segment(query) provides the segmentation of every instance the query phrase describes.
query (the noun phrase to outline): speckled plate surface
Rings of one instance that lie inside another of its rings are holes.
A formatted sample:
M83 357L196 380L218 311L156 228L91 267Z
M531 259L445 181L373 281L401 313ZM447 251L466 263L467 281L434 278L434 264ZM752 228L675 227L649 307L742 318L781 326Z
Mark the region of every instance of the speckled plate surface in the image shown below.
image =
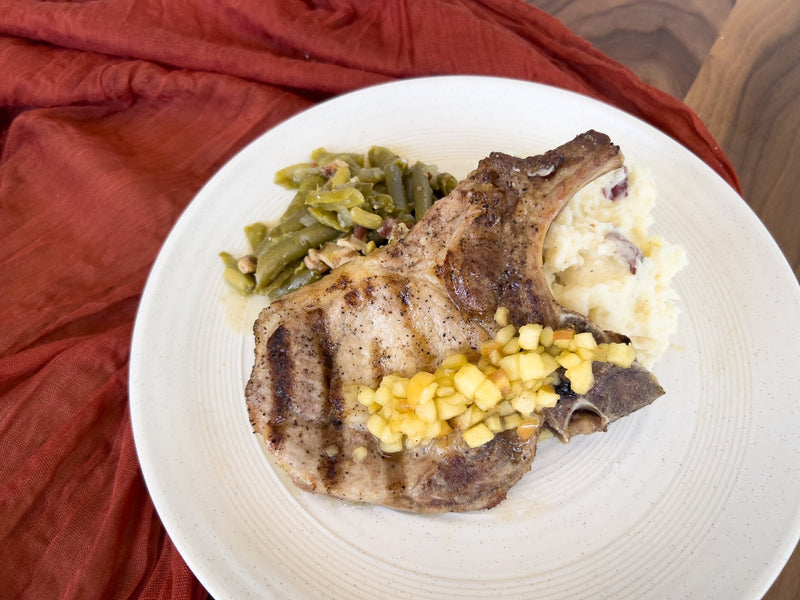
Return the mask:
M800 536L800 349L800 288L773 240L741 199L701 161L663 134L614 108L568 92L525 82L471 76L400 81L342 96L296 116L263 135L230 161L201 191L174 228L155 263L140 306L131 351L130 396L135 442L148 488L165 527L187 563L214 598L504 598L573 599L761 598L783 566ZM650 167L660 191L654 231L685 247L691 264L675 280L682 304L681 328L655 371L667 393L650 406L611 426L607 433L577 438L566 446L552 440L541 443L533 467L498 508L473 514L420 516L377 507L352 505L295 490L250 430L243 397L252 359L251 325L258 307L231 299L222 282L218 251L244 252L243 224L278 217L291 195L270 183L277 168L304 160L313 148L363 151L373 144L388 145L404 156L433 163L461 178L492 149L528 156L552 148L591 127L608 133L630 161Z

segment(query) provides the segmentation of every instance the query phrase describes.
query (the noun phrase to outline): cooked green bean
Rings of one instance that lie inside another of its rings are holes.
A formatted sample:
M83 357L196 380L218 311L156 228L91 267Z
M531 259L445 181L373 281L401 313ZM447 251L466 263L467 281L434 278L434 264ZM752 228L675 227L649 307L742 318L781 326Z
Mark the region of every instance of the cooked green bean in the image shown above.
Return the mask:
M384 172L383 168L375 166L377 167L365 167L360 169L357 173L358 181L366 183L376 183L384 179Z
M254 252L254 254L261 254L268 246L273 244L283 236L301 229L306 226L309 215L305 206L303 208L285 216L287 217L281 220L277 226L273 228Z
M305 285L321 278L322 274L318 271L308 269L304 264L289 273L289 277L282 281L280 285L272 287L267 294L271 300L275 300Z
M279 223L295 212L301 210L305 206L308 195L315 191L326 182L326 179L320 175L311 173L300 184L297 192L279 220Z
M365 197L365 204L371 208L373 212L384 215L389 215L396 211L393 199L389 194L378 192L374 190Z
M320 208L310 207L307 209L309 214L320 223L326 226L337 230L344 233L348 231L348 225L341 222L339 215L335 212Z
M297 269L304 265L303 259L299 259L294 261L288 265L279 273L275 277L270 284L264 288L264 292L269 296L272 292L274 290L286 283L293 277Z
M427 173L422 163L418 162L414 164L411 170L412 196L414 205L415 217L418 221L433 204L433 193Z
M241 273L237 267L226 267L223 272L223 276L226 282L242 294L245 295L253 291L256 283L253 275Z
M365 164L371 167L383 167L390 163L401 160L396 154L387 148L382 146L373 146L367 151Z
M272 246L263 254L257 257L256 290L264 290L275 277L279 273L290 263L303 257L310 248L315 248L328 241L340 236L341 232L321 224L317 223L296 232L289 234L283 239Z
M384 167L385 184L388 192L392 199L394 207L397 211L404 212L408 210L408 202L405 187L403 183L403 173L399 165L395 162L391 162Z
M244 227L244 233L252 252L259 247L263 241L267 236L267 227L264 223L256 222Z
M439 173L435 180L437 184L436 188L439 193L440 197L444 197L452 192L458 184L458 180L452 175L448 173Z
M356 153L331 153L323 148L319 148L311 152L311 159L318 165L323 166L327 166L338 161L346 163L352 171L364 166L364 155Z
M351 208L355 206L359 206L364 203L364 197L362 193L354 187L343 187L336 189L319 191L309 194L306 200L306 205L321 208L331 209L334 205L341 205L347 208Z
M226 281L242 293L262 293L274 299L320 277L327 266L320 261L308 262L307 253L312 248L319 249L333 256L339 251L332 244L334 240L352 235L350 247L363 248L360 254L366 254L385 242L388 234L381 228L387 218L404 222L410 227L429 209L433 202L449 193L457 183L448 173L439 173L436 167L417 162L413 166L388 148L373 145L366 153L330 152L322 147L311 152L311 162L293 164L279 170L275 176L275 183L297 191L275 227L270 230L264 223L253 223L243 228L251 252L239 260L227 253L220 253L224 264Z
M354 223L359 225L368 229L377 229L383 224L383 218L379 215L365 210L359 207L354 207L349 210L349 213Z
M274 178L274 182L288 189L296 189L301 183L312 172L315 167L314 163L298 163L300 164L291 165L280 170L276 174Z
M219 257L222 259L223 263L226 268L238 268L238 260L234 256L227 252L223 251L219 253Z

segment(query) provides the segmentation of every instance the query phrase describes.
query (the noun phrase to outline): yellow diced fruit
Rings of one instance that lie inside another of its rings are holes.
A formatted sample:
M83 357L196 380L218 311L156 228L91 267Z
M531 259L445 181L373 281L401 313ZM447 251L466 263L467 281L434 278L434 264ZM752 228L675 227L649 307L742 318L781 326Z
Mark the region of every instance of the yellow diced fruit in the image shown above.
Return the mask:
M451 385L444 384L437 381L438 385L436 389L436 397L448 397L454 395L456 392L455 388Z
M493 433L498 433L503 430L502 421L500 415L493 414L486 417L483 422Z
M525 420L517 426L516 431L519 438L524 441L530 439L538 430L540 426L539 418L534 416Z
M383 417L378 414L373 414L368 418L366 425L369 432L377 438L382 439L388 426L387 421Z
M505 432L505 430L513 429L519 426L523 421L523 416L516 412L502 417L502 428Z
M498 362L498 366L505 372L510 382L516 381L520 379L519 370L519 354L515 354L504 357Z
M379 445L380 449L383 453L390 454L402 451L404 447L404 443L401 437L399 440L391 442L385 442L381 441Z
M457 354L452 354L446 357L439 368L455 372L461 367L468 363L468 360L465 354L461 353L455 353Z
M402 442L403 434L399 433L391 432L390 428L387 428L384 433L384 436L379 440L386 444L394 444Z
M571 341L574 335L574 331L571 329L561 329L553 331L553 344L561 348L568 348Z
M430 397L426 396L420 399L415 408L416 415L426 423L432 423L437 420L437 412L432 393Z
M368 387L363 385L358 387L357 398L358 402L367 407L371 407L375 402L375 391Z
M359 463L363 461L367 457L368 451L366 447L362 446L359 446L352 451L352 457L355 462Z
M628 368L634 361L636 357L635 350L631 344L612 343L608 345L606 361L621 367L624 368Z
M527 416L531 415L537 408L537 403L538 391L535 392L527 390L523 390L520 394L511 400L511 403L515 410L521 414Z
M564 350L560 355L556 357L556 361L563 367L566 369L573 368L579 365L582 361L581 357L577 354L568 350Z
M406 425L406 421L410 414L411 413L395 413L387 418L387 425L390 432L394 434L403 434L407 428ZM370 430L378 438L384 437ZM368 423L368 430L369 428L369 421Z
M381 381L380 386L388 386L390 389L394 382L400 379L405 379L405 378L396 373L391 373L384 376Z
M456 429L465 430L482 421L486 417L486 413L473 404L474 405L469 405L468 409L464 412L451 420L451 425Z
M504 356L515 354L521 351L521 347L519 337L516 336L511 338L502 348L501 351Z
M375 392L374 401L381 405L381 406L385 406L391 402L393 398L392 393L391 386L384 383L382 383Z
M389 406L395 410L393 411L408 412L413 411L413 408L409 402L407 398L393 398L393 403Z
M498 307L495 312L494 317L495 322L502 327L508 325L508 320L509 312L506 307Z
M482 356L489 356L492 352L500 350L504 346L496 340L491 339L483 342L480 347L480 352Z
M562 349L560 346L553 344L545 349L545 352L551 356L554 357L558 356L561 353Z
M390 427L409 437L417 438L421 438L424 436L427 424L426 422L415 414L405 414L397 417L397 423L390 422Z
M512 325L506 325L497 332L494 337L495 341L499 343L501 347L510 341L517 333L516 328Z
M528 381L536 379L540 379L548 375L541 354L532 351L528 351L519 355L519 378L523 381Z
M490 441L494 438L494 433L483 423L478 423L462 433L463 438L469 446L473 448L478 447Z
M438 420L433 423L427 424L424 437L432 439L446 436L454 430L452 428L446 421Z
M565 370L565 376L569 379L571 388L576 394L581 395L585 394L594 386L594 378L591 361L583 361L576 366Z
M441 386L446 386L453 387L453 375L456 371L449 369L445 369L440 366L434 373L436 382Z
M575 353L583 360L595 360L596 358L597 349L590 349L581 347L575 348Z
M433 396L435 393L435 387L430 390L426 390L431 384L435 384L435 376L431 373L424 371L420 371L410 378L406 386L406 397L412 408L416 406L424 392Z
M436 409L439 419L448 420L461 414L467 410L467 400L462 394L456 393L451 396L435 398Z
M501 367L492 372L486 377L498 388L503 398L505 398L511 395L512 391L511 383L505 371Z
M598 345L592 333L590 332L583 332L574 335L571 342L571 349L583 348L585 349L592 350L596 349Z
M422 444L426 440L422 437L418 437L414 436L415 437L404 437L404 447L407 449L412 449Z
M557 360L549 354L543 353L540 354L546 375L544 376L546 377L550 375L556 371L559 367Z
M454 374L454 382L456 389L470 400L472 400L476 391L486 378L485 374L475 364L465 364Z
M502 349L494 349L487 357L489 361L493 366L498 366L499 362L504 356Z
M547 326L542 328L540 335L539 342L542 346L546 348L552 345L553 341L554 330L551 327Z
M474 403L482 410L486 411L495 406L502 398L502 394L496 385L490 380L490 379L485 378L475 391L473 399Z
M495 406L495 412L501 416L505 416L516 412L514 408L509 400L503 400Z
M519 336L519 344L522 349L529 350L534 350L539 346L540 336L543 330L542 326L537 324L527 324L520 327L518 334Z
M556 393L552 385L544 385L536 391L536 397L535 401L536 407L536 411L539 411L545 408L550 408L555 406L560 398L559 394Z
M391 387L392 395L396 398L407 398L407 388L408 380L404 378L399 378L393 382Z

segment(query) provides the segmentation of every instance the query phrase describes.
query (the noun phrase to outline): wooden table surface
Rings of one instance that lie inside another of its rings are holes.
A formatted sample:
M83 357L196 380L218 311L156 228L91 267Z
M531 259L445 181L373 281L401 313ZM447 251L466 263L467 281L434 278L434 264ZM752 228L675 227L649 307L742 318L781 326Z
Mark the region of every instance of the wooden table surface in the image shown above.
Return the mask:
M800 281L800 0L525 0L557 18L602 51L638 74L642 79L682 100L696 111L731 160L739 176L745 200L768 228ZM800 544L767 594L763 600L800 600Z

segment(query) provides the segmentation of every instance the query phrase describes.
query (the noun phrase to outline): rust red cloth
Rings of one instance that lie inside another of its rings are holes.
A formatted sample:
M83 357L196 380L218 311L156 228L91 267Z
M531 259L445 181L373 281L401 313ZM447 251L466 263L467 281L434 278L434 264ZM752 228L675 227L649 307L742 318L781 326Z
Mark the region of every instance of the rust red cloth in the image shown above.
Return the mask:
M416 0L371 2L352 0L98 0L78 3L0 0L0 529L0 598L198 598L206 594L172 545L149 500L135 455L127 401L128 354L133 319L148 271L171 226L204 182L229 158L260 133L321 99L368 85L405 77L438 74L488 74L526 79L571 89L611 103L644 119L681 141L737 188L734 170L697 117L678 101L650 87L567 30L561 23L517 0Z

